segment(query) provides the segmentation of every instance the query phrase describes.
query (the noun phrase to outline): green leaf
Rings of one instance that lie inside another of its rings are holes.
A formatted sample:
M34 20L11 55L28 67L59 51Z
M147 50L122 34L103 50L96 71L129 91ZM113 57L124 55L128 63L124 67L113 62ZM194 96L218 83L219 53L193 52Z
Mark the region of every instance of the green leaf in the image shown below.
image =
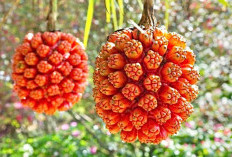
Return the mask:
M94 6L95 0L89 0L88 10L87 13L87 17L85 26L84 39L84 46L87 47L88 42L89 34L91 27L93 16L94 10Z
M123 7L124 9L123 0L118 0L119 10L119 17L120 15L119 20L119 26L122 26L123 25L124 15L124 11Z
M227 7L228 6L230 5L228 3L227 0L218 0L218 2Z
M115 4L114 0L111 0L111 6L113 18L113 22L114 30L117 30L118 28L118 24L116 12Z
M143 8L143 5L142 0L137 0L138 3L142 11Z
M169 2L170 4L169 0L165 0L165 17L164 21L166 29L168 30L169 22L169 7L170 9Z
M111 19L111 13L110 4L110 0L105 0L106 12L106 22L109 23L110 23Z

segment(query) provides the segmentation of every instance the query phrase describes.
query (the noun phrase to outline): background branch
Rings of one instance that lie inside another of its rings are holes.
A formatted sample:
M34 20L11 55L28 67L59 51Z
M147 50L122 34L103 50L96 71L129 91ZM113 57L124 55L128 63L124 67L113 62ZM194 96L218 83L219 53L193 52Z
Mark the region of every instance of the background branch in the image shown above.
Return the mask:
M107 146L103 143L102 142L98 137L86 124L87 121L82 116L75 114L70 110L67 111L75 121L80 123L84 126L88 133L92 135L95 140L96 138L97 143L101 146L105 153L110 154L114 153L112 152L114 151L109 150Z
M13 4L12 6L8 11L2 18L1 22L0 23L0 29L2 29L2 27L5 23L7 19L14 10L14 8L16 8L18 6L19 2L19 0L16 0Z

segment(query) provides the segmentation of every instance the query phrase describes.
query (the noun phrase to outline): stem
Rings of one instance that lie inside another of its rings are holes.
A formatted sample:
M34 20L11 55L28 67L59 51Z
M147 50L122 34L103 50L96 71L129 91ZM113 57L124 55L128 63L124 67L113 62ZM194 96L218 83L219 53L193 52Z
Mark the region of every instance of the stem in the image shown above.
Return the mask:
M101 147L104 151L104 153L111 154L113 154L113 151L109 150L107 147L98 137L86 124L86 121L82 116L75 114L70 110L66 111L69 113L76 122L80 123L84 126L88 133L92 135L94 139L96 139L97 142Z
M57 13L57 0L50 0L50 8L47 19L47 30L50 31L55 31L56 29Z
M139 25L143 25L145 28L154 27L156 26L157 22L157 21L154 14L154 0L144 0L144 6L141 21L140 19Z
M3 25L3 23L4 25L9 15L13 12L14 8L16 8L18 6L19 2L19 0L16 0L12 6L8 11L2 18L1 22L0 23L0 31Z
M153 156L153 151L155 150L156 146L153 145L150 147L149 156Z

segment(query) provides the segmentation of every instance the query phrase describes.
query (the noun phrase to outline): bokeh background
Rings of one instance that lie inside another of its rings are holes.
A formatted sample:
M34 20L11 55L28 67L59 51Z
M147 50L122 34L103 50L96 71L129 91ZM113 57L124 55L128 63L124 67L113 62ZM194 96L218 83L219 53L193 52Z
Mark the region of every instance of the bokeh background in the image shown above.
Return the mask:
M132 144L128 144L121 142L119 134L112 135L106 130L103 122L95 113L92 92L93 84L92 75L94 68L94 62L102 44L106 41L106 37L115 30L125 27L131 27L129 20L132 20L138 23L142 12L142 0L108 0L110 5L106 7L104 0L58 0L59 12L57 24L57 28L65 32L72 33L86 43L89 30L89 38L86 50L89 56L89 68L90 72L89 83L82 100L69 112L56 113L54 116L47 116L43 114L37 114L30 110L23 107L16 96L12 91L11 68L10 70L11 58L14 50L27 32L46 31L46 19L49 8L48 0L0 0L0 114L0 156L5 157L11 156L16 157L20 156L27 157L32 156L41 157L98 156L102 157L107 156L146 156L182 156L184 157L189 156L194 157L199 156L232 157L232 36L232 0L155 0L155 14L161 25L165 25L169 31L173 31L181 34L188 40L188 46L193 49L197 57L196 67L200 71L201 79L198 84L200 92L197 100L193 102L195 110L192 115L182 127L180 132L158 145L140 144L138 141ZM93 19L87 18L88 11L93 11ZM88 28L88 24L92 24L90 31Z

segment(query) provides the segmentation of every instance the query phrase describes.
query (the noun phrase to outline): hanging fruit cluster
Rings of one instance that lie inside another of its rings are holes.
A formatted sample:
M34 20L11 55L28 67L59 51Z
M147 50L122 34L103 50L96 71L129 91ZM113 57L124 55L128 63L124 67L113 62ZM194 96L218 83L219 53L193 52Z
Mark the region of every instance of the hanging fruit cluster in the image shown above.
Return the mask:
M195 61L195 55L190 49L186 48L186 41L182 36L176 33L169 33L165 30L154 26L153 28L140 30L136 29L125 29L114 33L109 36L107 43L103 45L100 53L96 60L96 68L94 74L94 81L95 87L93 91L96 104L96 111L106 124L107 129L114 134L121 131L121 139L126 142L133 142L138 138L139 142L157 144L171 135L175 134L180 128L181 123L187 119L193 111L192 101L197 97L198 91L195 85L199 78L198 72L193 68Z
M29 107L35 111L40 113L53 114L57 110L64 111L72 107L75 103L79 101L87 83L87 75L88 71L87 62L87 56L82 45L79 40L70 34L59 32L45 32L43 33L38 33L34 34L30 33L26 35L22 44L18 46L13 57L13 61L12 66L13 70L12 77L15 83L14 85L14 89L20 98L23 105Z

